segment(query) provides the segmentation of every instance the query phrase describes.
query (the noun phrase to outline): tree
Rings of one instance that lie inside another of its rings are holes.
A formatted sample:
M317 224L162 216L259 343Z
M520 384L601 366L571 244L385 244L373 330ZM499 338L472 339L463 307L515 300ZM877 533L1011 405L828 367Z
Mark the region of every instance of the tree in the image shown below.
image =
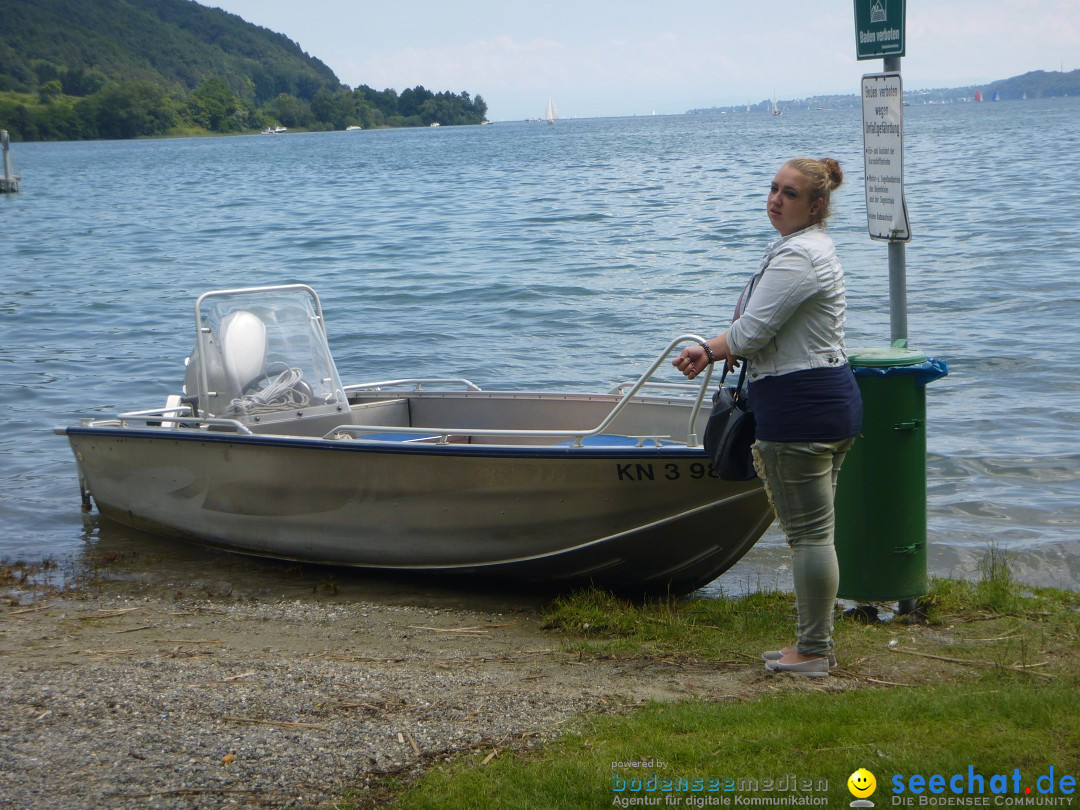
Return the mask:
M343 89L333 93L324 88L318 91L311 103L311 110L314 117L318 120L327 124L334 129L343 129L348 125L356 123L360 118L357 101L354 95L348 91Z
M382 91L377 91L366 85L361 85L354 90L354 94L359 96L377 112L380 124L387 123L389 118L397 114L399 98L397 92L393 89L389 88Z
M62 68L46 60L34 60L30 63L39 84L44 84L50 81L59 79L62 73Z
M398 99L397 108L397 112L404 117L419 115L421 107L425 101L433 98L433 94L422 86L418 85L417 87L403 91Z
M220 132L238 131L241 127L238 117L242 114L238 98L221 79L212 78L200 85L190 96L187 103L188 114L193 122L211 131Z
M88 70L79 67L66 70L61 77L63 92L68 95L81 97L90 95L101 89L107 82L105 75L95 70Z
M33 116L38 132L38 138L44 140L81 139L81 121L71 104L64 101L58 101L45 107L39 108Z
M40 86L38 94L40 102L46 105L51 104L54 100L62 95L62 86L60 81L55 78L44 83Z
M303 74L296 77L296 93L299 98L306 101L312 100L317 92L321 89L325 87L325 82L315 77L305 74Z
M143 136L164 134L176 123L177 117L174 104L161 87L146 82L134 82L110 85L92 96L77 103L76 112L92 125L97 137L127 139Z
M313 120L311 110L308 104L288 94L279 94L268 107L269 113L282 125L286 127L296 127L305 126Z

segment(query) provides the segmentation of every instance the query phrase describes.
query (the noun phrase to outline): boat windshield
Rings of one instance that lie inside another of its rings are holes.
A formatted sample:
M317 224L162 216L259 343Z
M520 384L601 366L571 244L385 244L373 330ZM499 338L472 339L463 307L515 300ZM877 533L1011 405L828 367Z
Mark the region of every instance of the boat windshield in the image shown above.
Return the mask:
M195 307L199 331L196 346L189 360L185 383L186 398L203 414L240 420L261 422L339 412L348 406L327 342L319 302L312 289L298 284L282 287L214 292L203 295Z

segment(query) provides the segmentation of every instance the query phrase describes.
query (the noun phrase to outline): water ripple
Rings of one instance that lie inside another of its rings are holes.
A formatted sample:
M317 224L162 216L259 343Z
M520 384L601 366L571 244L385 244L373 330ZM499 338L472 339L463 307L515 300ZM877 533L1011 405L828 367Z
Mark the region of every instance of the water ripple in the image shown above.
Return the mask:
M848 172L830 225L849 279L849 345L887 343L889 297L886 249L867 239L857 112L814 111L783 116L657 117L423 130L144 141L17 145L23 192L0 199L5 232L5 280L0 296L0 475L5 493L0 556L63 553L81 544L83 528L70 452L48 429L86 413L155 405L178 386L193 333L193 300L206 289L269 283L308 282L321 292L338 365L349 379L383 375L410 356L416 374L468 376L484 386L594 390L636 377L675 333L722 331L739 290L772 233L763 213L767 185L781 160L806 152L836 155ZM1080 254L1070 218L1054 212L1074 210L1080 192L1061 162L1062 149L1080 144L1080 102L1069 100L905 108L906 186L914 238L907 248L909 323L912 344L950 362L950 376L928 387L928 506L933 564L947 571L991 540L1024 550L1032 576L1079 571L1075 408L1080 351L1075 324L1080 305L1073 278Z

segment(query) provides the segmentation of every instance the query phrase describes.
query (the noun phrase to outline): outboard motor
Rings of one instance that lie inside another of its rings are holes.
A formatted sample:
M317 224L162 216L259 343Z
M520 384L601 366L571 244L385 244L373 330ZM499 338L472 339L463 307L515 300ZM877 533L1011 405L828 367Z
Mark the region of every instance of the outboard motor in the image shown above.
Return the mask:
M335 424L345 422L348 404L330 354L322 324L321 307L313 290L301 284L276 287L213 292L201 296L196 306L198 323L197 342L186 363L183 400L198 416L234 419L250 426L322 416Z

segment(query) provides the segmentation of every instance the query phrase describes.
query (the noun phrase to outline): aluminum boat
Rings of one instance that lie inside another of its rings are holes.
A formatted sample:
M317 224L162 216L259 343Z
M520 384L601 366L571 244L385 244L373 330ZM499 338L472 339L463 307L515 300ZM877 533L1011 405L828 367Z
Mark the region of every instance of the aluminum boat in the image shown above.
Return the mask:
M623 590L687 593L709 583L738 560L768 527L773 516L759 481L722 482L710 468L700 442L709 409L702 407L711 374L693 383L662 383L653 379L672 354L697 335L676 337L639 379L597 394L483 390L465 379L398 379L343 385L331 357L319 296L306 284L209 291L195 301L195 346L187 361L182 390L158 407L87 420L55 431L67 437L76 458L85 507L128 526L247 554L344 566L485 576L544 583L597 585Z

